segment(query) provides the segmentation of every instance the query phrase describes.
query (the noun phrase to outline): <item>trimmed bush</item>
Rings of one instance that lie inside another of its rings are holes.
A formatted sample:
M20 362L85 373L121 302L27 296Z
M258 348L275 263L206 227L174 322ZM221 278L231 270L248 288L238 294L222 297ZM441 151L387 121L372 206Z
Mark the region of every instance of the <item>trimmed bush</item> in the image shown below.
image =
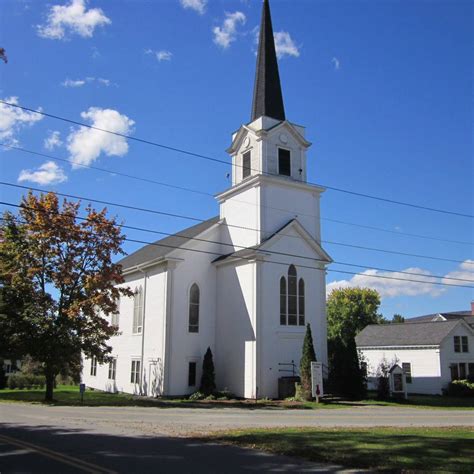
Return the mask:
M198 391L197 391L193 393L188 397L188 400L193 401L197 401L202 400L206 397L202 392Z
M474 383L471 383L467 380L457 380L450 382L447 389L446 394L450 396L469 397L474 397Z
M17 374L13 374L8 377L8 388L13 389L21 389L44 388L45 384L45 377L40 375L29 375Z

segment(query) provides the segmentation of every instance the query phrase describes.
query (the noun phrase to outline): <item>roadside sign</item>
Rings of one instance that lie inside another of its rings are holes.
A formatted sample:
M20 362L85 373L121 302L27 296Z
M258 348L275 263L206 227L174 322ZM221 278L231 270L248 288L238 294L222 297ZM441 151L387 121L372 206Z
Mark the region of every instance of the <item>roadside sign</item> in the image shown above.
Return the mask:
M80 392L81 394L85 392L86 385L83 383L82 382L79 386Z
M312 396L318 400L320 397L324 396L323 385L323 368L321 362L311 362L311 368L312 390Z

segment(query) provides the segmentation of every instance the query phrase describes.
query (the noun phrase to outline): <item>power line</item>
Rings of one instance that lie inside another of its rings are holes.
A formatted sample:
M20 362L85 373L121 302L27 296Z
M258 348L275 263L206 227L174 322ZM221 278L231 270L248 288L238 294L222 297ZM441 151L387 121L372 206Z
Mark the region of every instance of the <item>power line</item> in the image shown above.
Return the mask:
M252 251L252 247L245 247L240 245L236 245L228 243L195 237L191 237L177 233L172 233L122 224L119 227L127 229L134 230L167 236L179 237L184 239L230 247L234 250L235 248ZM417 273L404 271L357 264L338 261L334 261L331 263L347 266L376 270L409 275L414 276L421 276ZM285 252L281 252L270 250L264 250L271 254L299 258L306 260L325 262L323 260L319 260L314 258ZM430 278L446 279L451 280L467 282L474 284L474 280L436 275L423 275L423 277ZM36 210L36 209L20 204L20 205L3 201L0 201L0 205L5 205L22 209L27 209ZM86 218L78 216L74 217L79 220L87 220ZM154 243L158 245L160 243L156 242ZM232 256L232 252L229 256Z
M195 222L203 222L206 220L200 218L151 209L133 206L80 196L69 194L56 192L57 195L69 198L94 202L105 205L119 207L127 209L150 213L188 220L191 220ZM328 243L332 245L336 245L359 249L406 256L410 256L418 258L423 258L433 260L445 261L455 263L465 263L466 261L418 254L413 254L384 249L360 246L338 242L330 241L322 241L322 243ZM46 193L51 191L38 188L24 186L16 184L0 181L0 185L3 185L33 191ZM252 228L229 224L225 224L229 227L259 232L259 230ZM280 234L283 236L295 238L295 236L284 234ZM466 263L470 264L474 265L474 263L468 262Z
M148 140L104 129L63 117L38 110L0 100L0 103L44 116L76 125L99 131L117 136L141 143L172 151L197 158L219 163L224 164L228 166L232 164L227 161L223 160L171 146ZM415 208L427 211L470 218L474 218L474 215L459 212L440 209L382 197L335 187L318 184L317 183L307 182L307 184L324 187L331 190L365 198L373 199L392 204ZM279 175L262 171L257 169L249 168L262 174L279 176ZM243 168L243 165L234 164L234 166Z
M474 286L453 284L449 284L440 282L427 281L401 278L386 276L388 275L370 275L366 274L341 270L327 269L322 269L312 266L297 264L298 267L319 271L326 271L328 272L362 276L370 278L377 278L407 282L427 284L441 286L455 287L472 289ZM155 242L150 242L136 239L132 239L125 237L124 241L145 245L149 245L185 251L189 251L199 253L211 255L218 257L226 256L219 253L200 249L194 249ZM264 263L269 263L288 266L288 262L279 262L266 259ZM243 256L233 256L234 259L248 261L248 258ZM5 220L4 218L0 218L1 220Z
M0 142L1 146L37 156L71 164L85 168L107 173L111 175L116 175L161 186L211 197L215 198L214 194L191 188L172 184L117 171L90 165L76 163L72 160L58 157L51 155ZM407 235L406 236L436 241L466 245L472 246L473 242L460 241L429 236L419 234L396 231L379 227L366 225L335 219L320 217L321 220L361 228L389 233L399 236ZM291 212L291 209L284 209L266 205L261 206L283 212ZM256 206L257 204L240 200L235 201L250 205ZM302 213L298 214L316 218L314 214Z

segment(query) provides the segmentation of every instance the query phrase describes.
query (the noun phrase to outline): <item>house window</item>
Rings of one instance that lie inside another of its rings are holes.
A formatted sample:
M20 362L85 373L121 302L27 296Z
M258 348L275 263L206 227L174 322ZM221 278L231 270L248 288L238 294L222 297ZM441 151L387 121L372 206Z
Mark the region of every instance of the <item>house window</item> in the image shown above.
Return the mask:
M116 359L114 358L109 362L108 379L111 380L115 380L116 378Z
M458 364L452 364L450 365L451 379L452 381L457 380L459 379L459 375Z
M199 317L200 295L200 291L198 286L195 282L191 287L189 297L189 325L188 329L190 333L199 333Z
M454 336L454 351L457 353L465 352L465 353L469 352L468 343L468 337L466 336Z
M402 363L402 369L406 377L406 383L412 383L411 367L411 363Z
M188 386L192 387L196 385L196 373L197 363L195 362L189 362L188 369Z
M92 376L96 376L97 372L97 359L94 355L91 360L90 375Z
M134 297L134 303L133 322L133 326L132 330L133 334L139 334L142 332L143 316L143 291L141 285L136 291Z
M283 275L280 280L280 324L282 325L286 325L287 323L287 296L286 279Z
M468 372L469 376L474 378L474 363L468 363Z
M249 151L243 154L243 164L242 179L244 179L251 175L251 152Z
M132 360L131 365L131 383L136 384L140 383L141 360Z
M278 154L279 174L282 175L287 176L291 176L291 155L290 151L285 149L279 148L278 150Z
M121 300L119 296L116 300L116 312L112 314L111 319L111 325L116 327L117 329L119 326L120 308L120 304Z
M297 279L297 271L294 265L290 265L288 271L288 284L284 275L280 279L280 325L304 326L305 322L305 284L303 279Z
M459 363L459 378L463 380L467 378L466 364L464 363Z
M298 323L300 326L304 326L305 322L305 285L304 281L301 277L299 280L298 287Z

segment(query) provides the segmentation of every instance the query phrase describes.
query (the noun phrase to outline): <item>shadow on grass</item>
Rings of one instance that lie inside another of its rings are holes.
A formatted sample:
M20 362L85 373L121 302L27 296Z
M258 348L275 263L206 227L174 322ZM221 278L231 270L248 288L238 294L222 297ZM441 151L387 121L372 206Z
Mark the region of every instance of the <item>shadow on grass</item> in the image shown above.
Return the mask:
M213 436L212 439L242 446L249 446L275 453L305 458L312 461L342 464L348 466L400 472L406 470L461 472L474 472L474 432L468 428L376 428L374 429L294 429L237 431Z

